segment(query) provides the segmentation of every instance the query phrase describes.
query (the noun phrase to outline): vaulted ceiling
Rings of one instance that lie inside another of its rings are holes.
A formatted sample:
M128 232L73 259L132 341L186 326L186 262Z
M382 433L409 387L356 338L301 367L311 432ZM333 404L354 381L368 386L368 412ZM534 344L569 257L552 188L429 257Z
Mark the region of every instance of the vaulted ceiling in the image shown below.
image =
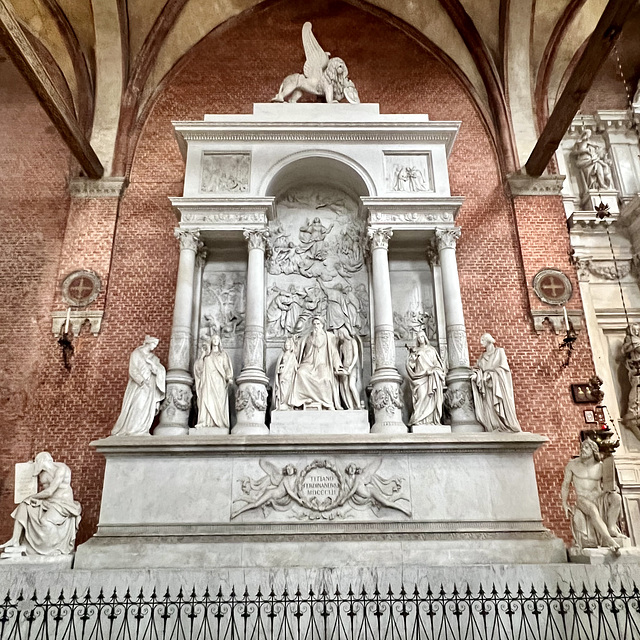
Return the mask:
M247 10L258 11L266 5L292 0L0 0L0 7L13 16L56 87L56 92L89 140L107 174L125 172L123 159L114 158L118 136L125 136L143 114L164 79L186 53L213 30ZM463 77L494 130L509 129L510 135L504 135L502 154L507 169L516 169L527 160L574 63L603 13L608 0L370 0L344 0L360 8L390 20L456 65L459 76ZM630 82L637 82L640 60L625 61Z

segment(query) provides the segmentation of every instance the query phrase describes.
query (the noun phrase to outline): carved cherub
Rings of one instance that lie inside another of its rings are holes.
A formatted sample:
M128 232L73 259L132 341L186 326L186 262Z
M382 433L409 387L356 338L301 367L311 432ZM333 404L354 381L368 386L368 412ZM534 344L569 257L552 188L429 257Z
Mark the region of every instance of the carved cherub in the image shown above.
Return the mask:
M288 76L283 80L278 93L271 101L278 102L297 102L305 92L318 96L324 96L326 103L334 103L346 98L349 103L360 103L359 96L354 84L348 77L348 72L345 62L340 58L330 58L331 54L322 49L312 32L312 26L310 22L305 22L302 29L302 38L306 59L303 69L303 74L295 73Z

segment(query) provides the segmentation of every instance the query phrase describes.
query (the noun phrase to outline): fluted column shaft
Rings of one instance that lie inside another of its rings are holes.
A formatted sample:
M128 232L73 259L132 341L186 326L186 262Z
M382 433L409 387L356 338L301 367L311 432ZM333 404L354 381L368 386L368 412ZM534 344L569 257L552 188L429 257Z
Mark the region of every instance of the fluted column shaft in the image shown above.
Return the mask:
M241 372L237 379L238 388L236 396L236 405L237 421L232 430L232 434L247 435L261 435L270 433L264 422L267 406L267 395L268 379L265 372L264 349L265 277L265 254L268 231L265 229L244 231L244 236L248 243L248 252L245 329L243 348L243 363Z
M372 387L371 402L374 409L375 421L371 431L375 433L405 433L409 430L402 421L402 396L400 390L402 378L397 370L395 362L395 344L393 322L392 300L388 258L388 244L392 234L391 229L369 229L368 234L371 244L372 286L374 303L375 368L371 380Z
M167 388L159 424L154 431L154 435L181 435L188 434L188 422L191 405L193 380L190 370L192 322L196 253L202 246L198 232L180 229L176 229L175 234L180 243L180 253L169 355L166 382Z
M476 421L471 386L471 371L456 256L456 245L461 233L460 227L437 229L435 233L441 271L446 323L448 362L449 369L447 375L447 403L451 414L452 432L484 431L482 426Z

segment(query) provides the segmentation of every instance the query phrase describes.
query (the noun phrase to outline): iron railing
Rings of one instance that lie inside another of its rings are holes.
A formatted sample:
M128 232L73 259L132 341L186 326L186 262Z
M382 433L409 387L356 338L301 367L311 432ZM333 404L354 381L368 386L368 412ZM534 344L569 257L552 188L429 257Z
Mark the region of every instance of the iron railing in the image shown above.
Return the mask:
M115 591L110 596L103 593L52 597L49 593L44 597L7 594L0 607L0 640L588 640L640 640L640 592L634 583L633 588L579 589L520 589L455 589L412 589L359 591L281 592L229 593L204 591L201 595L180 591L174 597L167 591L163 596L125 593L121 598Z

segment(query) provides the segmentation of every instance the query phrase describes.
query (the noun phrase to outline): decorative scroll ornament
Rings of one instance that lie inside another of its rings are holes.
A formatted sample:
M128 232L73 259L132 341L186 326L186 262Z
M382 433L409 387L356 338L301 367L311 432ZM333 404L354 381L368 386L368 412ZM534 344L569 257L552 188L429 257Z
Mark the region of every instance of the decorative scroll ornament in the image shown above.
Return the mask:
M264 339L262 329L246 328L244 336L243 363L243 368L253 367L262 368L263 364L263 349Z
M367 231L367 235L369 239L371 247L371 250L376 249L381 249L388 250L389 241L393 234L393 231L389 228L375 229L369 228Z
M625 278L631 271L632 265L631 261L625 261L615 260L617 261L607 263L591 261L588 262L588 270L594 275L603 279L610 280L615 280Z
M457 242L461 235L461 230L458 226L453 228L441 229L436 229L435 233L436 239L436 243L438 251L448 248L456 249Z
M248 386L238 390L236 397L236 412L244 411L250 420L256 411L261 412L266 411L267 405L267 391L261 386Z
M395 367L395 347L394 334L393 330L377 330L375 337L375 345L376 369L383 368Z
M243 234L244 238L248 241L248 246L249 250L257 249L264 251L266 247L266 243L269 236L269 231L266 229L260 229L256 230L244 230Z
M451 368L465 366L469 366L468 346L466 332L464 325L452 325L447 330L447 339L449 350L449 363Z
M308 520L344 518L352 510L371 509L377 517L382 507L399 511L411 517L410 501L403 493L403 479L397 477L385 478L376 474L383 461L379 458L366 465L361 466L352 462L342 469L336 461L315 459L299 472L295 465L288 464L281 468L266 460L260 460L259 465L266 475L255 480L246 476L241 481L241 494L234 502L235 509L231 515L232 519L244 513L261 507L265 518L269 513L268 508L278 511L291 511L294 517Z
M187 230L178 228L174 230L174 235L180 241L180 250L190 250L197 252L200 248L204 246L200 239L200 235L198 231Z
M312 32L312 26L310 22L305 22L302 28L302 38L306 59L303 70L303 74L295 73L287 76L283 81L277 94L271 101L276 102L297 102L302 96L304 92L323 97L327 103L339 102L345 97L349 103L360 103L359 96L354 84L348 77L347 66L341 58L335 57L330 59L330 53L325 51L319 44Z
M393 415L396 410L402 409L403 403L398 385L387 385L374 389L371 394L371 401L373 408L377 411L385 410L388 414Z

